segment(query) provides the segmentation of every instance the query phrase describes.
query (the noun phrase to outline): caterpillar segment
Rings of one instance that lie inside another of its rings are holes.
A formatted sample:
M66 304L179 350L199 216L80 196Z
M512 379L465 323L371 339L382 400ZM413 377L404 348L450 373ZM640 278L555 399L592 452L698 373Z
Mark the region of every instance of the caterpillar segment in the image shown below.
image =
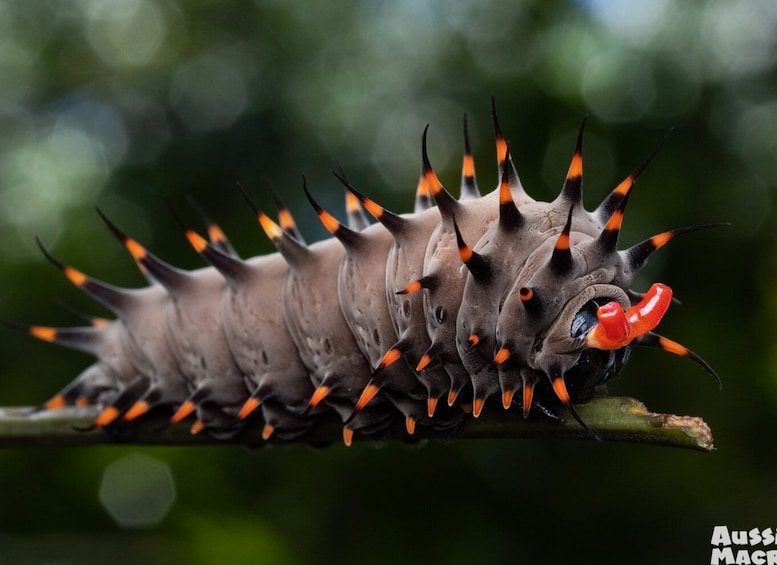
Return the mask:
M171 266L149 252L136 241L125 234L101 213L101 217L143 270L167 290L167 299L163 308L168 345L178 367L188 385L190 395L171 419L174 424L195 412L202 426L215 434L231 435L237 431L236 417L247 396L243 375L235 362L226 338L221 311L221 300L226 288L225 278L216 269L206 268L190 271L184 271Z
M508 192L513 203L528 204L534 201L525 194L516 173L505 141L501 134L494 109L494 123L497 139L497 151L500 183L496 190L476 200L461 202L455 200L445 189L432 169L428 156L425 130L422 142L423 169L432 194L437 202L441 217L441 221L432 233L425 254L423 276L418 280L427 284L420 285L428 290L424 294L424 314L431 343L419 364L420 368L441 365L450 376L451 386L447 401L452 406L460 394L464 391L463 402L470 402L472 394L472 379L463 365L456 344L456 317L461 305L464 286L467 279L467 269L452 269L451 265L461 264L454 220L463 241L479 241L498 217L502 201L508 200L503 191Z
M343 433L344 442L349 445L356 431L368 435L381 432L391 424L395 414L386 409L386 402L378 399L352 419L349 418L362 391L369 381L371 369L368 361L361 352L344 316L338 297L338 268L345 256L345 249L338 239L329 239L304 247L288 236L270 219L253 205L258 218L267 235L289 264L289 275L284 283L282 300L284 319L303 363L309 370L315 389L308 406L315 408L322 402L337 412L343 422L348 421ZM353 237L357 235L338 223L329 225L330 231L340 230L341 237Z
M345 254L339 267L338 280L338 295L344 318L360 350L369 363L373 371L370 380L365 386L347 423L366 407L381 390L406 419L408 432L414 429L415 423L421 422L427 425L437 423L429 421L423 388L406 361L392 362L385 358L386 349L396 343L397 337L385 297L387 257L393 242L392 234L379 223L356 233L342 225L332 216L317 204L305 187L306 194L322 223L343 245Z
M670 287L656 282L644 293L630 289L651 255L678 236L723 225L711 224L664 231L620 251L618 239L632 189L667 138L591 212L583 206L583 120L562 189L552 202L535 201L524 191L491 101L497 160L497 183L493 191L480 196L465 115L463 119L464 150L459 199L447 192L431 166L427 148L428 125L422 136L422 166L412 213L393 213L354 188L337 164L334 173L346 190L346 224L340 222L314 200L303 177L303 190L319 219L334 237L308 245L282 200L270 189L278 211L277 224L239 187L259 224L278 252L242 260L221 229L201 210L208 238L194 231L170 208L189 245L211 266L186 272L161 261L97 210L150 282L145 288L125 289L106 284L56 260L41 243L42 252L74 285L113 311L117 319L74 328L5 324L39 339L88 352L98 360L40 408L95 404L102 407L95 426L125 426L153 411L166 410L173 424L190 418L190 431L228 438L248 423L257 423L263 439L291 440L307 432L325 413L334 412L343 424L343 441L348 446L356 436L380 437L399 415L409 436L420 426L451 432L469 413L477 417L490 401L527 418L536 415L561 420L556 409L561 405L586 429L574 406L592 398L624 367L634 345L654 347L692 360L720 382L713 369L692 350L654 332L673 300Z
M548 266L560 279L571 270L570 234L574 210L582 207L582 138L585 120L579 131L576 147L568 173L559 196L552 203L530 202L518 208L514 203L509 181L511 173L505 160L499 188L498 220L493 222L474 249L469 249L457 231L460 257L470 272L463 291L462 304L457 317L457 347L463 364L471 376L474 389L473 415L478 416L486 400L493 395L500 393L502 405L509 409L515 393L524 383L520 375L520 363L507 363L511 356L510 348L499 342L498 333L493 331L500 311L515 280L520 278L527 269L535 270L544 268L546 249L552 245ZM593 231L590 226L577 221L578 228ZM554 244L550 242L562 225L563 227ZM525 399L531 400L530 387ZM561 216L566 220L559 226Z
M398 340L385 352L378 365L380 370L402 358L419 373L417 377L427 389L426 414L431 418L436 414L439 399L449 393L451 379L439 364L426 368L421 365L431 344L424 327L417 323L424 315L423 297L413 292L422 288L431 278L423 279L424 259L427 243L440 221L439 211L434 210L408 215L396 215L361 194L342 176L336 175L349 191L356 196L368 212L386 228L394 238L385 262L385 287L390 317ZM464 152L462 169L460 202L480 198L467 128L466 113L463 120ZM444 411L446 415L438 414L437 422L449 421L445 427L460 419L460 411ZM424 166L419 183L428 189L430 179L436 186L442 186L429 173L428 167ZM398 293L393 290L409 280L416 282Z
M399 235L406 227L406 219L393 214L360 195L367 209L382 221L360 232L349 232L317 204L307 193L323 224L343 243L346 253L339 270L338 285L341 308L348 324L361 350L373 369L372 376L356 404L352 418L360 411L381 391L405 418L408 433L415 429L417 423L443 430L459 424L461 415L457 412L439 414L431 421L426 388L415 374L410 363L402 354L408 342L398 341L396 312L386 289L397 279L397 268L409 259L421 269L422 250L417 248L415 257L404 256L396 249ZM433 219L436 214L435 209L418 215ZM357 193L344 177L339 177L355 194ZM423 225L431 228L433 222L426 221Z
M377 368L381 371L402 359L414 372L430 344L424 325L417 322L423 318L423 297L421 293L411 291L398 293L394 289L409 280L416 280L422 276L424 255L428 238L439 222L439 213L435 208L414 214L396 215L361 194L343 178L338 178L359 200L367 211L386 228L393 238L385 263L385 295L389 314L397 340L383 354ZM423 371L417 371L416 377L427 390L427 415L430 419L435 415L439 398L447 394L450 388L450 379L442 367L436 366ZM458 412L452 411L451 416L458 417ZM416 286L420 290L422 283L418 282Z
M264 423L262 438L267 439L274 434L282 440L292 439L304 433L315 421L316 413L305 413L307 399L313 394L313 387L307 369L302 362L284 321L281 303L283 283L288 276L288 264L279 254L260 256L245 261L225 254L185 225L178 215L173 214L191 246L223 276L227 284L222 294L220 314L226 340L235 362L244 376L250 395L243 403L238 414L238 420L244 420L258 411Z
M36 325L23 325L6 321L0 323L11 329L25 333L39 340L60 345L92 355L98 360L88 367L64 388L39 407L42 410L51 410L67 406L86 406L109 403L115 397L116 392L134 371L121 346L121 333L123 329L121 323L112 321L104 324L102 319L96 319L100 321L89 326L60 328Z
M96 422L98 426L111 424L128 408L131 402L144 401L147 409L157 405L175 405L186 399L186 389L167 343L163 312L166 296L165 289L156 283L142 289L124 289L104 283L60 262L38 241L40 247L45 256L77 287L115 313L119 317L106 334L106 340L110 338L114 353L112 366L115 370L116 384L112 394L106 392L98 401L104 408ZM88 392L94 383L84 379L79 383L85 397L91 397L93 393ZM139 383L147 383L149 389L144 393ZM103 358L99 357L95 371L99 371ZM119 356L125 357L121 362L114 361ZM96 385L92 390L100 390Z

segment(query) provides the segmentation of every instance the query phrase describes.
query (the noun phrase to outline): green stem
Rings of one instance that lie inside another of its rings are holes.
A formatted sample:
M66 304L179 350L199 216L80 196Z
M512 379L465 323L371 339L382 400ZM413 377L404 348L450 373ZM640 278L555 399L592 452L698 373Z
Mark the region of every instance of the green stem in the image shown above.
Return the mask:
M191 435L186 424L165 427L162 419L149 418L125 428L110 429L95 429L91 427L97 413L94 407L35 412L32 408L0 408L0 447L73 446L120 444L149 445L210 445L227 443L260 446L265 444L255 426L248 426L234 437L227 440L216 440L205 433ZM701 418L652 413L639 401L625 397L604 397L576 407L581 419L605 441L620 441L677 447L705 451L713 450L711 430ZM592 439L567 413L561 413L568 423L563 424L544 418L524 420L517 411L506 411L493 405L477 419L468 416L460 429L453 433L434 432L419 425L412 439L405 431L403 422L398 422L386 435L385 439L413 440L426 439L539 438L564 439ZM312 430L296 441L320 445L340 442L342 425L333 418L325 418Z

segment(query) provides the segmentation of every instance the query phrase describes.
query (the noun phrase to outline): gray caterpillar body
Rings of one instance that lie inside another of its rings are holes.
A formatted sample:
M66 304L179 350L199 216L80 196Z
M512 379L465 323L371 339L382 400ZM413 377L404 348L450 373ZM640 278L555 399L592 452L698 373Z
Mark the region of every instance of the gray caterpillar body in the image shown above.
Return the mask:
M229 436L250 419L261 419L263 438L293 439L311 428L324 413L334 411L343 422L343 440L349 445L354 434L379 435L400 415L410 435L418 424L444 431L455 429L469 412L478 417L489 398L528 417L533 410L558 419L553 407L561 402L584 427L573 406L591 398L625 365L631 344L654 346L691 359L717 378L711 368L690 350L653 332L671 301L671 289L658 283L642 296L629 288L651 254L679 235L711 225L667 231L620 252L616 246L625 207L634 183L654 155L630 175L591 213L582 206L582 126L562 192L550 203L536 201L525 194L494 113L499 179L494 192L480 196L464 121L465 148L460 199L455 199L443 187L428 161L424 131L423 166L413 214L393 214L359 192L339 173L335 173L348 190L348 226L341 224L305 191L321 221L334 237L307 246L282 204L277 224L246 196L260 224L279 252L245 260L237 256L217 226L210 224L208 241L177 220L190 243L212 266L185 272L159 260L100 213L150 281L147 288L128 290L102 283L44 253L74 284L113 311L118 318L81 328L22 327L33 336L89 352L98 360L42 407L97 404L103 407L95 426L118 426L158 410L170 410L172 424L194 415L193 431ZM367 226L362 207L379 221Z

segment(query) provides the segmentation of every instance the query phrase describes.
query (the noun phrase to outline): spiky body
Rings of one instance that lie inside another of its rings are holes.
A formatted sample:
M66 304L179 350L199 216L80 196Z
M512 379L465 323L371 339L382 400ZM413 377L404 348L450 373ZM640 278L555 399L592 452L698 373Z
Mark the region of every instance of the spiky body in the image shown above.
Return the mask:
M651 345L688 357L713 372L701 359L685 348L652 332L672 299L668 286L656 285L643 297L629 288L650 254L676 236L696 228L664 232L622 252L615 249L624 209L631 190L644 165L626 178L593 213L582 206L582 128L562 192L550 203L535 201L524 192L494 113L499 181L495 191L480 197L466 133L461 197L457 200L444 189L428 161L424 132L422 171L413 214L394 215L353 188L341 173L336 173L349 191L349 228L322 209L304 187L313 207L334 238L308 245L303 242L287 210L280 205L278 225L248 199L262 227L279 252L246 260L238 258L219 229L211 224L209 242L178 221L191 245L213 266L189 272L176 269L159 260L103 217L149 279L150 286L136 290L121 289L96 281L48 256L74 284L116 312L117 320L85 328L59 329L36 326L25 328L36 337L85 350L99 360L43 407L95 403L104 407L95 425L108 426L140 417L150 410L171 410L173 424L195 413L192 431L231 435L249 418L261 418L263 437L293 438L305 432L324 412L335 411L343 422L345 443L355 434L378 435L400 414L411 435L417 424L444 430L455 428L470 410L476 417L490 398L527 417L533 406L553 417L553 404L563 402L577 419L573 404L589 399L624 366L631 343ZM366 226L359 202L379 223Z

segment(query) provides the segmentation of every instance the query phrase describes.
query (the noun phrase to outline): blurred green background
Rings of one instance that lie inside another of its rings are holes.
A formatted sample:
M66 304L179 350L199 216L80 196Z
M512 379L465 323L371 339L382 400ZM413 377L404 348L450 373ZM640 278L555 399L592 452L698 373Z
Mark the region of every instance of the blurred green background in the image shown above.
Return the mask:
M684 302L668 313L660 331L694 349L716 368L726 384L722 394L702 371L686 360L651 350L638 350L610 392L638 397L656 410L704 416L715 432L717 451L711 454L615 443L511 441L313 448L302 445L253 451L236 447L188 449L24 449L0 451L0 563L276 563L331 562L709 563L712 526L777 527L777 449L775 445L777 388L775 219L772 204L777 178L777 4L771 1L699 2L588 0L561 2L402 1L229 3L134 0L28 2L0 2L0 315L29 324L76 325L80 322L65 306L104 315L45 262L33 243L37 234L61 258L100 279L136 287L144 282L92 210L96 204L140 241L182 268L201 265L164 209L167 194L193 223L189 194L206 207L245 256L271 251L233 186L239 180L269 209L264 186L271 181L289 202L309 241L324 236L300 191L303 172L317 198L332 210L342 210L342 189L329 173L337 159L358 188L396 211L409 211L420 164L420 134L429 122L431 162L447 187L458 187L461 112L468 112L481 189L491 190L496 177L488 99L493 92L525 188L537 198L552 199L562 184L581 117L590 114L584 149L586 201L590 209L650 153L670 126L676 128L658 159L640 179L626 217L622 247L672 227L728 220L732 227L682 238L655 256L636 288L661 280ZM0 349L0 405L31 405L46 399L91 362L87 357L5 331ZM100 500L107 486L145 507L163 506L155 525L119 525Z

